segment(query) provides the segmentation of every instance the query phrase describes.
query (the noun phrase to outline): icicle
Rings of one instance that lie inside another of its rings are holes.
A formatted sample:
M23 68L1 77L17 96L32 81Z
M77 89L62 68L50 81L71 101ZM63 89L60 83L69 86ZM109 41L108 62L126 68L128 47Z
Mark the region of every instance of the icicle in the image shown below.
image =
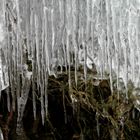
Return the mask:
M36 119L36 99L35 94L36 96L35 89L35 84L36 80L35 82L36 74L36 69L35 64L36 66L35 59L35 45L34 47L35 44L33 40L35 39L33 39L31 43L32 51L32 90L33 104L33 111L35 121ZM32 34L32 36L33 36L33 35Z
M4 52L3 51L5 46L6 48L5 43L5 36L6 38L5 33L5 28L4 30L5 24L5 3L6 2L2 1L0 7L1 8L0 15L1 13L0 18L0 101L1 99L1 92L4 88L5 90L5 84L4 86L5 82L4 84L5 80L5 77L4 77L6 73L6 70L5 72L3 67L5 67L5 62L2 61L5 60Z
M101 3L101 7L100 5L101 9L101 16L100 14L97 20L98 29L97 27L99 34L99 35L98 39L99 43L100 46L98 52L99 50L99 57L101 57L97 59L101 59L100 64L100 69L101 77L104 78L104 74L105 70L106 59L105 59L107 54L105 54L105 46L106 48L105 41L105 37L106 37L105 33L105 29L104 28L102 28L106 26L104 22L105 18L104 20L104 13L105 15L104 11L103 7L104 9L103 5L104 7L103 2L102 0Z
M134 72L134 56L132 48L131 35L131 30L130 32L131 28L131 25L132 27L131 22L132 22L131 19L131 14L129 10L129 13L128 18L129 16L128 23L128 40L130 51L130 60L131 70L131 74L132 78L131 76L133 83L134 81L134 76L133 78L134 74L133 76ZM128 60L128 55L127 46L124 47L126 47L125 50L125 56L126 59L125 62L126 60L125 64L126 70L128 73L128 64L127 60L128 62L127 58ZM125 81L126 91L126 97L128 100L128 88L127 84L128 80L128 76L127 75L127 80Z
M31 17L30 15L31 23L30 21L31 31L31 47L32 51L31 49L32 55L31 53L32 57L32 90L33 104L33 111L35 121L36 119L36 95L35 97L36 93L35 94L36 90L35 86L36 80L35 81L36 77L36 56L35 52L36 54L35 43L35 38L34 40L35 34L35 33L34 29L35 31L34 26L34 18L33 11L31 11Z
M7 104L8 112L12 111L11 110L10 95L9 88L6 90L7 98Z
M41 72L42 70L41 75L41 79L42 83L41 81L42 90L42 94L41 97L42 95L41 99L42 97L41 105L42 111L43 109L42 116L42 122L44 125L45 121L45 117L47 117L48 113L48 105L47 90L48 81L48 77L47 73L48 75L46 68L46 61L45 46L46 48L45 43L45 32L44 27L45 29L45 25L44 16L42 19L42 53L41 51L42 55L41 64L42 69ZM43 16L47 15L44 13L44 9L42 12ZM45 0L42 7L42 9L45 5Z
M67 67L67 60L66 47L64 42L64 38L62 41L63 52L64 54L64 63L66 70L66 74L68 72Z
M59 0L59 6L60 18L64 17L63 16L62 9L62 1L64 0ZM60 22L62 23L62 19Z
M16 36L16 51L17 49L16 56L17 54L16 59L17 59L16 62L17 74L16 79L17 85L16 89L17 103L20 97L20 93L21 83L18 81L22 81L19 79L21 78L22 70L22 52L21 41L22 43L21 36L21 29L20 24L21 20L19 6L19 0L16 0L16 7L17 17L17 21ZM18 106L18 103L17 104ZM19 109L19 106L18 107Z
M35 91L35 83L33 82L35 82L32 77L32 90L33 104L33 108L34 120L36 120L36 99L35 94L36 96Z
M13 63L12 61L11 57L12 59L11 46L10 42L11 43L13 39L11 41L10 36L10 34L8 28L7 29L7 36L8 34L7 39L7 63L9 67L8 68L8 72L9 80L10 84L9 84L11 88L12 102L12 107L14 112L15 110L15 103L16 99L15 92L15 83L16 75L15 73L16 69L14 69L16 65L16 63L15 65L16 61L15 58L16 60L16 55L14 54L16 54L15 50L15 46L13 52L13 53L15 56L13 56ZM7 25L10 25L8 17L8 12L7 14L7 19L6 17ZM12 31L12 36L14 36L13 33Z
M109 19L110 10L110 4L108 0L106 0L106 4L107 18L107 47L108 61L109 69L110 83L111 92L113 92L112 78L112 62L110 52L111 52L110 49L111 46L110 45L111 42L110 37L110 33L111 35L110 30L110 25L111 27L110 22L110 17Z
M89 33L90 21L89 23L90 19L90 16L89 18L90 14L89 12L90 4L90 0L87 0L86 10L87 14L86 12L87 20L87 21L86 25L87 23L86 28L86 33L87 37L86 35L86 41L90 40L89 39Z
M7 35L7 42L6 46L7 44L6 51L6 55L5 60L6 58L6 64L8 68L9 62L9 54L8 56L9 51L8 50L10 42L8 41L10 41L8 32L8 28L6 31ZM6 91L7 95L7 106L9 113L11 109L10 99L10 97L9 93L10 95L9 89L9 87ZM11 82L10 83L11 79L9 77L9 69L7 69L8 73L7 77L8 75L8 79L7 79L9 82L10 84ZM5 18L6 22L8 22L9 24L7 17L7 13L5 13L6 17ZM13 100L12 98L13 102L15 102L14 97ZM13 91L10 92L13 93ZM12 85L11 88L12 90ZM6 11L5 10L5 12L6 12Z
M26 21L26 35L27 47L28 59L31 60L32 59L31 52L31 44L30 41L31 43L31 38L30 31L31 33L30 22L30 15L32 11L31 10L30 3L31 1L30 0L26 0L26 18L27 16Z
M87 47L83 41L82 46L83 44L84 54L84 77L86 83L87 77L87 48L85 47Z
M54 58L54 48L55 40L55 36L54 23L54 10L52 8L51 13L51 18L52 32L52 58Z
M46 93L45 93L45 90L44 89L45 89L45 85L46 85L45 82L46 80L44 80L44 77L45 77L45 70L44 69L43 63L45 62L43 60L44 60L44 57L42 57L42 59L41 59L41 67L42 69L41 69L41 82L40 82L40 89L42 90L40 92L41 92L41 116L42 116L42 124L44 125L45 122L45 105L47 105L44 103L44 97ZM42 56L44 53L43 53L43 48L42 48ZM42 46L43 47L43 46Z
M42 123L44 126L45 121L45 117L44 104L44 86L42 84L41 89L41 98L40 96L41 104L41 113Z
M128 77L128 62L127 58L128 60L128 55L127 46L125 46L125 71L126 75L125 73L126 77L125 81L126 93L126 98L128 98L128 89L127 85Z
M6 1L4 0L2 0L2 4L1 2L2 5L1 9L2 7L2 14L1 12L3 19L2 20L5 26L6 24L6 16L5 18L6 12Z
M38 80L40 80L40 52L39 39L39 32L38 34L39 30L39 23L37 15L35 15L35 41L36 45L35 43L36 47L36 52L37 66L39 76L38 74ZM39 84L39 83L38 82L38 84Z
M35 35L36 45L36 50L37 66L37 83L38 91L39 91L41 95L40 99L41 103L41 112L42 122L43 126L45 122L44 118L45 116L44 107L44 89L43 78L42 74L43 76L42 64L42 60L41 53L43 56L41 49L42 51L42 49L39 42L40 41L39 34L39 18L38 20L39 16L38 18L36 14L35 17L35 29L36 37Z
M128 75L128 51L127 44L125 42L123 34L123 23L124 25L123 21L124 23L123 17L124 13L122 13L123 9L121 5L121 10L122 8L120 15L120 38L121 48L123 49L124 57L124 72L120 72L120 75L122 73L121 77L122 75L123 77L122 76L123 79L125 84L126 92L126 99L128 97L127 93L128 89L127 89Z
M28 97L29 92L31 85L31 73L26 70L25 73L25 78L23 82L23 93L21 97L17 99L19 100L17 101L18 103L18 111L17 126L16 131L18 135L21 135L23 127L22 124L22 120L24 112Z
M31 19L30 23L31 35L31 47L32 51L31 49L32 55L31 53L32 57L32 74L33 72L32 77L32 90L33 104L33 110L34 118L36 121L36 89L35 84L37 83L36 79L37 75L37 69L36 64L37 66L36 57L36 53L35 40L36 42L35 37L35 21L34 8L34 4L32 4L31 10L30 21Z
M45 82L44 80L45 84L45 90L44 88L45 94L45 114L47 118L48 115L48 94L47 90L48 86L48 74L49 73L45 72Z
M66 15L67 13L66 20L66 24L67 22L66 27L66 35L67 33L66 40L66 50L67 58L68 72L68 78L69 88L71 91L71 59L72 61L71 57L72 59L71 54L71 47L70 40L71 42L70 38L71 32L72 34L71 28L72 14L71 16L72 12L71 14L72 10L72 3L69 1L67 1L66 4L67 6L65 7L69 9L67 10Z
M75 83L77 88L77 72L78 58L77 60L78 52L78 47L76 41L76 34L75 36L76 30L76 23L77 25L76 20L76 14L75 16L76 12L76 2L73 0L72 3L73 11L72 12L73 24L72 33L72 37L74 48L74 58L75 62L74 60L75 68Z
M52 53L51 51L52 55L51 66L51 73L52 71L51 76L52 74L55 75L55 71L54 70L56 66L55 63L56 63L55 60L56 62L55 57L55 47L54 49L55 45L55 36L56 38L55 34L54 23L54 11L55 10L51 9L51 19L52 33L52 47L51 45L52 51L51 49ZM52 2L53 4L53 1Z
M115 62L114 63L116 64L114 68L116 72L117 76L117 91L119 87L118 88L119 84L119 43L118 34L117 27L118 23L117 25L116 14L118 13L115 13L116 8L114 4L116 3L113 3L113 0L111 0L111 5L112 19L113 33L113 40L115 48ZM118 93L118 99L119 97L119 91Z
M46 12L49 12L47 8L45 6L44 8L44 18L45 26L44 24L45 28L44 26L45 30L44 28L45 32L45 45L44 43L45 47L46 63L46 65L49 75L50 73L50 64L49 51L48 38L48 28L47 30L48 25L47 16Z
M131 70L132 80L134 82L134 76L135 74L134 75L135 63L134 63L134 48L133 48L134 46L133 46L132 39L131 39L131 31L132 31L132 16L131 16L131 11L129 10L129 20L128 20L128 41L129 41L129 48L130 48L130 64L132 69L131 69L132 71ZM133 47L132 47L133 46Z
M96 113L96 119L97 125L96 126L98 138L100 137L100 127L99 124L100 126L99 121L99 115L97 111Z
M86 45L84 39L84 30L83 27L81 31L82 33L82 44L83 50L82 48L83 53L82 51L83 55L83 56L82 55L82 53L80 57L83 57L84 57L84 64L83 62L84 70L84 79L86 83L87 75L87 50ZM80 58L80 59L81 59L82 58Z
M92 56L91 55L93 62L94 63L95 63L94 60L94 56L95 58L94 53L95 53L94 50L94 26L95 26L93 21L94 17L94 1L92 1L92 15L91 19L92 17L91 22L91 33L92 41L91 44L92 48L91 52L92 50L91 54Z
M71 69L70 56L70 49L69 38L70 32L71 31L67 30L67 37L66 41L67 39L66 50L67 56L68 70L68 78L69 76L68 81L69 85L69 89L71 89Z
M136 42L138 54L140 54L140 47L139 38L140 26L139 27L140 19L140 11L138 10L137 24L136 27ZM139 72L139 76L140 74L140 55L138 55L138 60ZM140 80L138 81L138 85L139 87Z

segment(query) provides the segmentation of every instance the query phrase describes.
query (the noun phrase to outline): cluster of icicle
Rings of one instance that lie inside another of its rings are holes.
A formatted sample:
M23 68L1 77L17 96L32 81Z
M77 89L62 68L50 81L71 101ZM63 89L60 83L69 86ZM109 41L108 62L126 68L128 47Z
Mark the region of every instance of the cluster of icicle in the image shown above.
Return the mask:
M128 81L132 81L136 87L140 87L140 8L140 3L136 0L2 0L5 23L6 45L1 49L4 52L5 62L8 68L9 83L13 99L12 104L12 108L15 109L15 101L17 101L18 111L18 122L20 124L28 97L31 83L32 85L33 107L34 117L36 120L36 99L35 101L36 83L37 85L37 89L41 94L40 100L41 102L41 107L42 121L44 124L44 119L47 114L47 107L48 103L47 96L47 91L48 75L57 75L57 66L66 67L69 79L69 85L71 85L71 77L70 73L71 65L74 65L75 69L75 85L77 82L77 70L80 65L83 65L84 75L85 81L87 76L87 68L93 68L91 64L95 64L98 73L103 79L106 73L109 74L111 89L113 92L113 81L115 77L118 89L121 87L120 79L122 79L126 90L126 99L127 97ZM31 61L32 71L28 71L27 59Z

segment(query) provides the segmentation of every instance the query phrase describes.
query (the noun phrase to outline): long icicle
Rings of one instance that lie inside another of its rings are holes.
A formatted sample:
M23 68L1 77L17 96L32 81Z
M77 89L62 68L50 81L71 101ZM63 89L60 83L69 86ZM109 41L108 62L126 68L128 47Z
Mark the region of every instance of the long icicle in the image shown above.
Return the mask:
M109 70L110 80L110 84L111 92L113 92L112 77L112 65L111 56L110 51L111 53L110 48L111 50L111 46L110 33L111 35L110 31L110 27L111 25L110 24L110 20L109 15L110 17L109 13L110 15L110 4L108 0L106 0L106 5L107 19L107 48L108 60Z

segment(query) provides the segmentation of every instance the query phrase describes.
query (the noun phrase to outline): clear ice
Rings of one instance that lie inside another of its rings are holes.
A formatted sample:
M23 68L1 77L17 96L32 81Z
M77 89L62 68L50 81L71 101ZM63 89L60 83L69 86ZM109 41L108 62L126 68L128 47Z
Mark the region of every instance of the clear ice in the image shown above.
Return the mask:
M42 94L40 95L42 121L44 124L44 119L47 114L48 102L47 94L48 76L53 75L57 78L57 66L65 67L68 74L69 82L69 87L71 87L71 66L74 66L75 70L75 83L77 86L77 73L78 67L83 66L84 76L85 82L87 78L88 69L94 69L93 66L95 66L99 77L104 78L107 74L110 81L110 87L113 94L113 80L116 80L117 84L116 86L119 91L123 82L125 86L124 87L126 98L128 98L127 91L128 93L128 81L132 81L135 87L140 87L140 10L140 0L61 0L7 0L1 0L0 9L0 86L0 91L10 86L13 100L12 103L12 107L15 111L15 106L18 105L18 122L20 123L22 119L29 92L29 85L32 84L33 107L34 117L36 120L36 98L35 91L37 90ZM28 71L27 61L30 61L32 66L32 71ZM7 104L10 111L10 103Z

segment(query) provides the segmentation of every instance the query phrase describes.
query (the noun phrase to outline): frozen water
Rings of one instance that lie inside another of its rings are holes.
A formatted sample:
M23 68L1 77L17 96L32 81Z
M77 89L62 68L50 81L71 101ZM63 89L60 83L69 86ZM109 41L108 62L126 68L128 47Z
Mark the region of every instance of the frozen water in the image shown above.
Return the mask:
M0 6L0 91L8 87L9 86L8 71L6 63L7 62L6 59L6 52L4 52L4 50L6 46L6 41L5 36L6 38L5 29L6 31L4 24L5 26L4 21L5 21L4 14L4 0Z
M38 90L41 94L40 98L41 106L42 121L44 124L44 119L47 114L48 103L47 94L48 75L53 75L57 77L57 67L60 66L61 68L65 66L68 74L69 82L69 87L71 87L71 66L75 66L75 83L77 86L77 71L79 67L83 67L85 82L87 78L88 69L93 69L93 66L96 66L98 77L103 78L107 76L110 80L110 84L112 93L114 87L113 83L115 78L117 84L115 85L120 92L121 84L125 88L126 98L128 98L127 91L128 93L128 81L132 82L136 88L140 88L140 18L140 4L139 0L92 0L45 0L41 1L37 0L2 0L2 4L0 6L0 46L0 91L4 89L9 85L11 86L11 91L13 99L12 105L15 110L15 102L17 97L19 115L22 116L27 99L29 90L25 90L25 82L28 78L32 80L33 106L34 117L36 120L36 100L35 91ZM32 65L32 72L28 72L29 65ZM22 100L23 104L21 110L21 104L18 102ZM27 64L27 61L31 61L32 64Z

